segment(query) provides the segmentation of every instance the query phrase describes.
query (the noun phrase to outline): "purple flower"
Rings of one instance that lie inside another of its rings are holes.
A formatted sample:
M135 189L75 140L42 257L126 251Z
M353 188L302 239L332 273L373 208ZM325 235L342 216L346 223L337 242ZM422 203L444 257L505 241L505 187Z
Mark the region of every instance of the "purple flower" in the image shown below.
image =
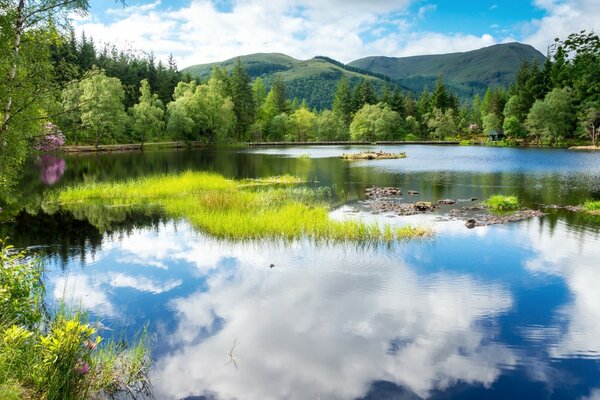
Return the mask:
M33 148L39 151L50 151L55 150L65 144L65 138L63 134L58 127L50 122L48 122L43 126L42 130L34 143Z
M66 169L66 164L65 160L59 157L55 156L51 154L44 154L37 159L37 164L40 169L41 177L43 183L47 185L52 185L59 181L63 175Z
M77 372L82 375L86 375L90 371L90 367L88 363L84 361L80 361L77 366L76 369Z

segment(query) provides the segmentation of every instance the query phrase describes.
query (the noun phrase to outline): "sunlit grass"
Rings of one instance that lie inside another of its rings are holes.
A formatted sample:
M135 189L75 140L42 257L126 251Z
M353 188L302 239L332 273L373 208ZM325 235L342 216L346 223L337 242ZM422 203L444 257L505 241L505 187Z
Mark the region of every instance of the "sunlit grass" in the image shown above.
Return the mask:
M326 241L388 242L400 239L431 236L433 231L429 228L404 226L400 228L354 220L337 221L330 218L329 209L322 199L329 194L326 189L316 190L291 185L301 182L298 178L287 176L253 180L234 181L215 174L200 172L188 172L178 175L153 176L116 183L92 183L65 189L57 193L55 200L62 206L73 211L93 205L108 207L122 206L155 212L158 207L168 216L189 221L196 229L219 238L236 239L282 239L291 240L305 237Z
M493 195L484 202L484 204L494 211L512 211L517 210L519 206L519 202L517 196Z
M583 205L583 209L588 212L593 214L600 215L600 201L586 201Z

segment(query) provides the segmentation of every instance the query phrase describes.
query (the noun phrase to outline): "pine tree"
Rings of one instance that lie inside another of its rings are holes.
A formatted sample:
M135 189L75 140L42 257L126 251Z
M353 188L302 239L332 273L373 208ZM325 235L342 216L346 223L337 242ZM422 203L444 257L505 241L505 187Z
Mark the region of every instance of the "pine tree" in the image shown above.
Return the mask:
M349 126L352 120L353 106L352 94L351 91L350 86L346 78L342 77L338 84L336 93L333 100L333 112L343 121L346 126Z
M237 120L236 129L236 138L241 141L246 139L246 134L249 128L255 120L256 116L256 112L254 96L251 80L246 70L238 57L234 67L231 79L231 96L234 106L233 110Z

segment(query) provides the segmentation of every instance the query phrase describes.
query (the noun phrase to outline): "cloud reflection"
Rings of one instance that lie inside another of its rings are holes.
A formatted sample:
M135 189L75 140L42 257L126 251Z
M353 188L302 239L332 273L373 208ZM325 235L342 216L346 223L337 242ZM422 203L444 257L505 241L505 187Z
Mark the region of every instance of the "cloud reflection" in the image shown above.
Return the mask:
M206 289L172 301L171 305L178 318L178 327L169 337L174 350L157 361L154 383L160 398L173 399L209 393L218 394L219 398L253 399L258 398L354 398L365 394L374 380L386 380L409 388L422 396L434 389L442 389L458 381L491 385L499 375L501 366L515 364L515 357L507 347L492 343L493 330L483 326L482 322L507 311L512 303L509 293L498 285L483 284L466 275L438 274L424 277L416 274L410 267L377 252L373 253L336 247L299 247L286 250L285 263L279 265L277 250L251 251L250 247L227 246L220 249L219 253L240 253L235 267L215 270L208 279ZM228 354L237 338L238 344L234 350L239 369L230 364ZM271 257L277 266L271 270L264 262ZM204 245L213 250L219 245L209 241Z
M535 255L524 264L531 272L559 276L564 280L571 294L570 301L559 308L555 315L556 323L559 327L543 327L535 330L541 330L555 343L550 345L550 356L558 358L566 358L576 356L585 356L596 357L600 356L600 307L600 292L597 287L600 280L600 237L597 233L576 231L570 228L566 223L559 221L551 234L543 231L548 227L540 226L539 222L528 229L529 240Z

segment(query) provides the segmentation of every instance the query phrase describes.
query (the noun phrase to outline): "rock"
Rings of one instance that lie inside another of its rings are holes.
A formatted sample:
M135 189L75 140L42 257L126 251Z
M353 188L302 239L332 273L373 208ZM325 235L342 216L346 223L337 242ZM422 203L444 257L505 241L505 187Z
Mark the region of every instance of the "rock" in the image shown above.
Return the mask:
M471 196L470 201L476 201L479 199L476 197L472 197Z
M419 195L420 193L419 191L411 190L409 190L408 193L410 195Z
M437 207L432 202L420 201L416 202L415 202L413 206L415 210L422 211L432 211Z
M449 205L455 204L455 200L451 199L445 199L441 200L438 200L438 204L442 204Z
M471 218L466 221L465 226L469 229L471 229L477 226L477 222L476 220Z
M402 189L395 187L373 187L365 189L365 195L368 197L379 198L395 196L402 196Z

